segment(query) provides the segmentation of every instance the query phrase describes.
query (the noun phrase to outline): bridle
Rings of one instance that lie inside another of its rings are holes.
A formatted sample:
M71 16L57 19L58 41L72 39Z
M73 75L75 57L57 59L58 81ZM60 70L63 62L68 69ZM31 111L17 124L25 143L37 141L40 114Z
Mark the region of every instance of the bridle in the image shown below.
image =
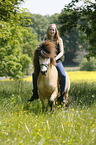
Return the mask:
M47 74L45 73L47 73L50 62L46 61L48 62L44 61L46 62L41 61L40 65L41 71L42 74L45 75Z
M41 70L42 75L46 75L46 74L48 70L49 64L40 64L40 67L45 66L47 68L46 71L43 71Z

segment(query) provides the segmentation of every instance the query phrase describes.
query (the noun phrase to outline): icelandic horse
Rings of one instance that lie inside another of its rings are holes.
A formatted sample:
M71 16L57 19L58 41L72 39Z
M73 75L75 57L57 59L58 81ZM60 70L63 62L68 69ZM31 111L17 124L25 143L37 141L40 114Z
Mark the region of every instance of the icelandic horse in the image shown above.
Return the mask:
M53 109L53 105L55 105L55 100L58 95L59 91L60 91L59 86L58 72L56 67L56 63L54 59L55 55L56 57L56 52L55 45L54 43L48 40L47 40L43 42L39 45L35 51L34 56L34 62L33 60L34 68L34 73L37 77L37 86L39 94L39 96L42 102L43 112L46 106L46 104L45 100L48 99L48 102L51 108L52 111ZM66 74L66 83L65 92L65 96L66 102L68 98L68 94L70 87L70 80L67 73Z

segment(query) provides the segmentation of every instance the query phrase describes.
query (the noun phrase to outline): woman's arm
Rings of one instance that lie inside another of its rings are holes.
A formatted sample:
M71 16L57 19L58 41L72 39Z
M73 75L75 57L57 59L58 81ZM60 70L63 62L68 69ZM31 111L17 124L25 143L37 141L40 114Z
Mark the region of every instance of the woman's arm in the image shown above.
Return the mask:
M60 52L55 58L55 60L57 60L62 57L64 53L63 42L61 38L60 39L60 45L59 43L60 48Z

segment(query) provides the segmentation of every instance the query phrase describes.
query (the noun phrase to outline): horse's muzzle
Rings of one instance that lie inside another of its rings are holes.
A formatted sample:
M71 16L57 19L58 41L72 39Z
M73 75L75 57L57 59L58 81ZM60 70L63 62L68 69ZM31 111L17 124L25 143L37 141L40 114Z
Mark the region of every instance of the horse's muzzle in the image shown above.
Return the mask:
M47 71L41 71L42 75L46 75Z

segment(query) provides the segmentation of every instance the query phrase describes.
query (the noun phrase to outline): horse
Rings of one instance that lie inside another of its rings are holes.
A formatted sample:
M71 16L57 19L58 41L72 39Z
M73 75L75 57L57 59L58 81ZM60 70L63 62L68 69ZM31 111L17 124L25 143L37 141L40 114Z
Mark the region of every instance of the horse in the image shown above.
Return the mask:
M46 107L46 101L44 100L48 99L48 103L51 108L51 110L53 110L53 106L55 106L55 100L57 97L60 90L59 87L59 81L58 72L56 66L56 62L54 58L56 56L56 52L55 45L53 42L47 40L43 42L42 42L35 51L34 58L34 72L37 76L37 84L40 100L41 98L43 110L44 111ZM66 80L65 97L66 101L68 98L68 94L70 87L70 80L67 73L66 74Z

